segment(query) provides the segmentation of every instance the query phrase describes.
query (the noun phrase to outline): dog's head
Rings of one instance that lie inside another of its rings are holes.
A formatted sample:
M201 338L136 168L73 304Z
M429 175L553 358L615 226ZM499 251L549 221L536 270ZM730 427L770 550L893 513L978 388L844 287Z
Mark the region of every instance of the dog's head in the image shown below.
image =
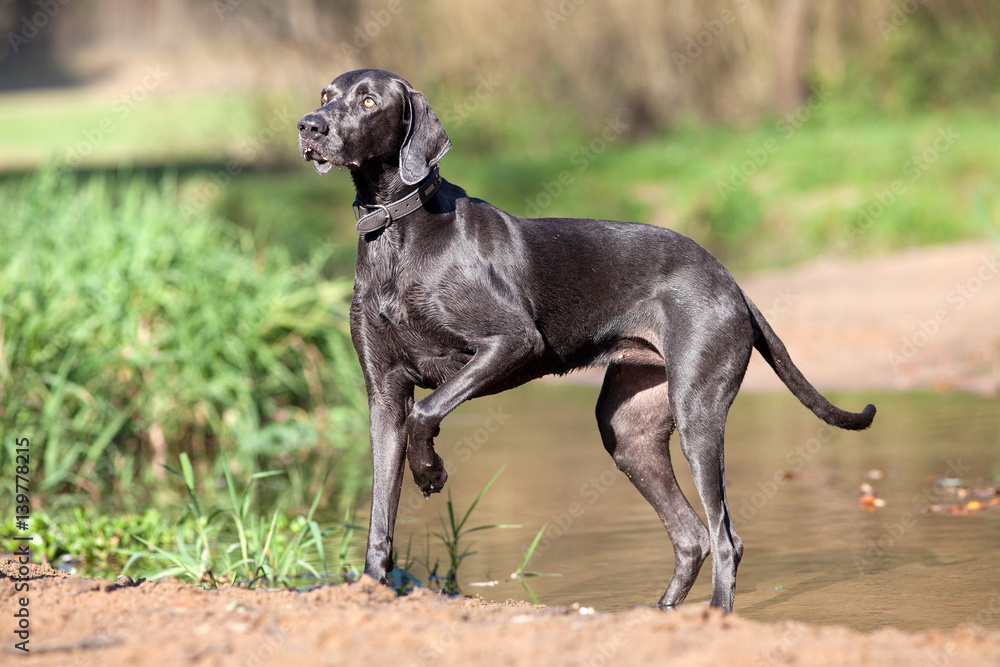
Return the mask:
M364 69L343 73L321 91L321 106L305 116L298 123L300 152L306 161L312 161L317 172L324 175L333 166L346 166L352 169L360 169L379 165L398 166L401 180L407 184L418 184L450 148L451 144L440 122L424 96L401 77L387 71Z

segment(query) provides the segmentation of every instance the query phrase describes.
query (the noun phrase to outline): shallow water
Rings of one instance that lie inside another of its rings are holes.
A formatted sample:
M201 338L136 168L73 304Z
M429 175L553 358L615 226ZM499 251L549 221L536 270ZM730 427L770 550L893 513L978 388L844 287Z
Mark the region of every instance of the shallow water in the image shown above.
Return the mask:
M831 395L835 403L854 411L873 401L880 411L871 430L856 434L827 428L790 395L742 394L732 408L727 427L727 490L745 552L737 580L736 611L749 618L844 624L858 629L950 627L968 621L1000 628L1000 511L994 509L966 516L926 513L928 503L940 500L934 479L960 476L965 484L992 484L1000 472L1000 401L959 394L903 393ZM591 606L607 612L655 603L666 587L674 563L670 543L653 510L615 467L602 447L593 414L598 388L542 382L464 405L445 421L436 445L449 470L448 490L425 502L407 474L396 539L397 549L421 555L430 543L432 561L445 558L439 539L426 534L439 531L449 488L457 510L463 512L496 470L505 469L473 513L469 526L509 522L522 527L479 531L468 537L475 554L464 560L458 575L464 592L498 600L529 598L518 582L507 580L541 525L549 526L527 570L561 575L533 578L527 582L543 604ZM671 441L678 478L691 503L703 514L675 436ZM704 604L711 595L711 564L708 560L687 601ZM859 504L859 487L868 481L886 504L869 513ZM503 582L491 588L469 584L492 579ZM870 469L885 472L883 479L869 480Z

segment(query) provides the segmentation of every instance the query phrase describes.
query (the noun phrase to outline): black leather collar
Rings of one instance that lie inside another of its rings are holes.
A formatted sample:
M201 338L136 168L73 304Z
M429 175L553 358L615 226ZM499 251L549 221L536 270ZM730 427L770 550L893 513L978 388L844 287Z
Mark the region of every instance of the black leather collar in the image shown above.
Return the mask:
M356 198L353 207L357 223L356 228L359 232L366 233L378 230L390 226L392 222L405 216L422 207L425 202L432 198L439 188L442 180L436 165L425 179L419 184L415 190L405 197L386 205L374 204L363 204Z

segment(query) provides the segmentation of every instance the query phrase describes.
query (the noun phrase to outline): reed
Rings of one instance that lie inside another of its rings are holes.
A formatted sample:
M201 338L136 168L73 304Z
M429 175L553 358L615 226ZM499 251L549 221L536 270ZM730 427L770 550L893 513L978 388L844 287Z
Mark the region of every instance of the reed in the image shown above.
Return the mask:
M351 503L367 477L366 408L363 387L346 320L351 288L348 281L325 279L320 270L329 247L321 246L307 263L295 264L281 248L258 248L249 233L204 211L183 210L170 175L157 184L141 177L100 176L84 180L50 170L0 187L0 380L0 470L11 465L14 438L31 439L33 492L51 508L58 498L135 510L164 489L164 464L184 453L207 480L226 474L219 452L228 452L233 470L241 475L279 468L285 471L275 479L261 480L262 492L293 492L286 500L306 506L330 473L329 503Z

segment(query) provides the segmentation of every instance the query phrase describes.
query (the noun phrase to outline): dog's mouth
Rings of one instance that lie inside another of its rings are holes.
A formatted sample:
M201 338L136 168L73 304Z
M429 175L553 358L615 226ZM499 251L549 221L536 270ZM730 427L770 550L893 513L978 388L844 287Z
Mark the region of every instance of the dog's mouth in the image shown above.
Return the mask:
M330 171L333 166L341 166L326 157L316 149L311 147L302 147L301 152L302 158L307 162L312 161L314 169L320 174L325 174Z

